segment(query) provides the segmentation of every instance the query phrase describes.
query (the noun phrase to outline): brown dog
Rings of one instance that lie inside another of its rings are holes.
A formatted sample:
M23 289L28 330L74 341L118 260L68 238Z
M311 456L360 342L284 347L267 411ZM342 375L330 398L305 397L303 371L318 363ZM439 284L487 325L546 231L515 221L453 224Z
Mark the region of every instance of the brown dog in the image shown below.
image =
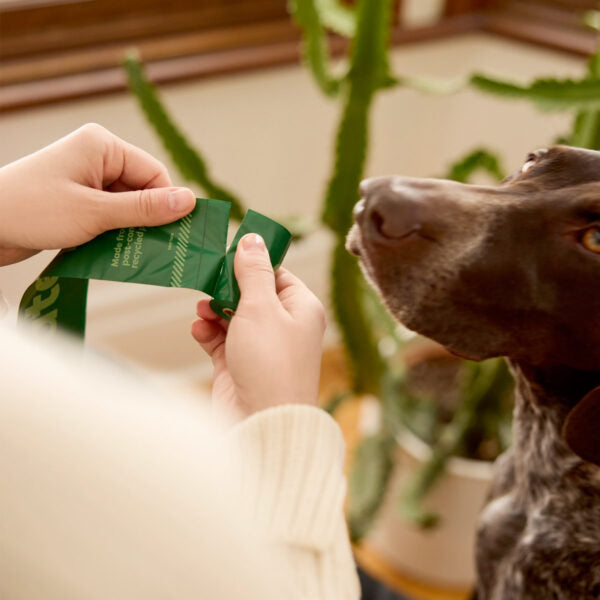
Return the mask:
M406 326L445 345L453 353L477 360L495 356L507 356L517 382L513 448L498 460L489 502L482 514L477 546L478 598L484 600L600 598L600 330L600 152L558 146L530 154L522 169L497 187L475 186L440 180L385 177L366 180L360 188L363 198L355 208L355 221L346 246L359 257L366 276L379 291L391 313Z

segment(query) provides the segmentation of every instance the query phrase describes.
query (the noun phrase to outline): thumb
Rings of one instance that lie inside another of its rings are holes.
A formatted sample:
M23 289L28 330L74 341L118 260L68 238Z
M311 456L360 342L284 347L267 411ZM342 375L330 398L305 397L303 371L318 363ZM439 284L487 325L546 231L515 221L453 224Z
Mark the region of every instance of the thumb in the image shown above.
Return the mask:
M101 207L102 212L101 221L105 230L125 227L144 226L156 226L172 222L188 214L195 206L195 194L187 188L148 188L146 189L124 192L103 192Z
M276 299L275 281L274 272L264 240L260 235L252 233L243 236L238 245L234 261L234 270L241 294L240 305L250 302L264 302Z

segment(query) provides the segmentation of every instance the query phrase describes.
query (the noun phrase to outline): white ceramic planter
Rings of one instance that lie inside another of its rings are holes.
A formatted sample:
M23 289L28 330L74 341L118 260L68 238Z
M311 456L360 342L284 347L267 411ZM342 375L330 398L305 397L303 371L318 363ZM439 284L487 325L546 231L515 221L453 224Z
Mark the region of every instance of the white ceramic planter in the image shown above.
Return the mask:
M399 493L405 481L431 453L430 448L407 430L398 438L397 465L383 505L375 524L365 543L400 573L422 582L443 587L465 589L471 587L475 581L474 552L476 525L479 513L484 503L492 473L492 464L487 462L453 458L448 463L446 473L427 497L424 505L442 517L438 526L430 530L424 530L405 521L399 516L398 505Z

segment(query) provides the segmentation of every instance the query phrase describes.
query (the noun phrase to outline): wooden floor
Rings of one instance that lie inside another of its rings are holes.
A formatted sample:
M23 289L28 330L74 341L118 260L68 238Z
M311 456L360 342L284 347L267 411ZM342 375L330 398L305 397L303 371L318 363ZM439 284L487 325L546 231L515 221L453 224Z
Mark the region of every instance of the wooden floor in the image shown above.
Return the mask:
M446 590L415 581L396 571L368 545L362 544L354 549L355 557L359 565L372 576L385 583L388 587L404 594L414 600L467 600L470 596L470 590ZM347 378L343 359L339 351L327 350L324 356L323 361L320 396L324 404L336 393L343 391L346 384ZM361 400L356 397L345 402L336 412L335 417L343 432L347 447L347 461L351 457L359 436L358 428Z
M424 583L415 581L407 577L396 571L381 558L378 554L368 547L354 548L354 554L358 564L373 577L386 584L389 588L402 593L414 600L468 600L471 595L471 591L460 591L446 590L431 586Z

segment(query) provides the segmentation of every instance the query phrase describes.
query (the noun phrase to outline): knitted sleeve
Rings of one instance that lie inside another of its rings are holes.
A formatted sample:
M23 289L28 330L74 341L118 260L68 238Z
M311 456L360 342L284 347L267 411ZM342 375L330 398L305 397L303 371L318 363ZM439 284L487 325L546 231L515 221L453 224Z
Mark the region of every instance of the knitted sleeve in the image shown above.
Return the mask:
M346 488L343 467L345 447L339 427L326 412L310 406L288 405L262 411L249 418L235 428L231 438L235 449L240 457L238 492L255 522L275 547L299 597L314 600L357 600L361 595L343 514L343 504Z

